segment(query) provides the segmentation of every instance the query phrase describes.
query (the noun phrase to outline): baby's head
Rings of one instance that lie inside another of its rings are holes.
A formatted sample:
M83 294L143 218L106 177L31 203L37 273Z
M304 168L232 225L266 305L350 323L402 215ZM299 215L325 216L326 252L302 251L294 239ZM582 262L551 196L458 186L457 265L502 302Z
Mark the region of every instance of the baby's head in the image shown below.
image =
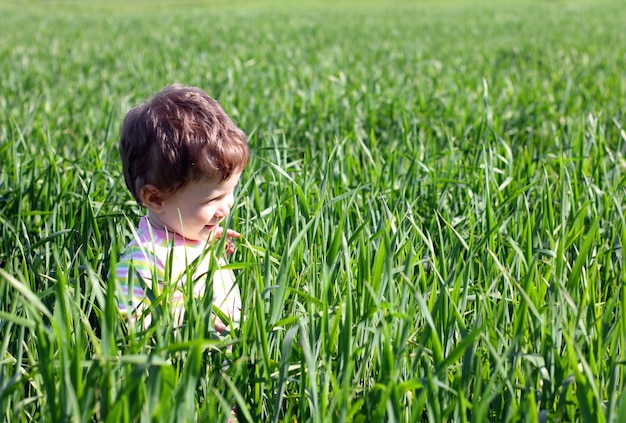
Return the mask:
M230 176L242 172L249 160L249 152L246 135L230 119L219 104L202 90L198 88L179 85L173 85L165 88L144 104L135 107L127 113L122 127L119 146L126 185L139 204L143 203L140 194L141 188L146 185L151 185L166 193L173 193L193 181L206 180L216 181L227 180Z
M165 88L148 101L130 110L127 114L122 126L119 147L126 185L138 203L145 206L157 216L162 214L161 206L171 198L174 205L179 201L187 201L187 197L181 197L182 192L196 190L193 197L202 196L207 187L234 189L239 176L249 161L249 151L246 136L230 119L219 104L199 88L174 85Z

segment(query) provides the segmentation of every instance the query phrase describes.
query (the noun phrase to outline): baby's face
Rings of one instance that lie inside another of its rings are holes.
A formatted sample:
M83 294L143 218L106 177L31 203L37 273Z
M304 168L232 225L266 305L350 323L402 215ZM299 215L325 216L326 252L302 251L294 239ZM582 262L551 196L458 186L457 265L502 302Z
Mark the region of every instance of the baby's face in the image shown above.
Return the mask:
M177 233L190 240L206 241L220 224L228 215L234 202L234 192L240 178L241 173L237 173L227 180L221 181L200 181L192 182L165 199L160 213L150 213L150 221Z

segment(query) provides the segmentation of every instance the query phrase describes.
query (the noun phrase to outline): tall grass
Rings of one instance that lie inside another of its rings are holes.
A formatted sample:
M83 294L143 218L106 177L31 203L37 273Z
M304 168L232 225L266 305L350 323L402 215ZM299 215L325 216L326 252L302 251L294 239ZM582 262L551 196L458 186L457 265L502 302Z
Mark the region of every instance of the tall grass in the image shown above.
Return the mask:
M453 421L466 422L625 421L626 321L622 246L626 239L624 211L626 60L623 6L617 1L519 2L375 3L273 7L269 2L232 5L97 2L13 5L1 2L0 77L0 313L0 411L4 421L226 421L234 408L240 421ZM244 235L230 262L242 292L245 319L232 333L216 340L207 329L211 301L189 299L186 326L175 330L165 301L158 301L155 323L145 331L128 326L115 310L115 283L107 277L141 212L123 186L116 146L122 116L132 106L173 81L199 86L214 96L249 135L253 158L242 179L231 224Z

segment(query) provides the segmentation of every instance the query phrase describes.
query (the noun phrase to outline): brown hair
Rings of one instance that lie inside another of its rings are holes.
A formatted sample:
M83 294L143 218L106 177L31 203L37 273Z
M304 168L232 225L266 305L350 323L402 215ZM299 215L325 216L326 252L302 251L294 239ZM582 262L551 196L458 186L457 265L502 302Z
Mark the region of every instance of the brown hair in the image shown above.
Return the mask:
M144 185L151 184L166 193L170 194L182 188L189 182L203 179L214 180L226 180L232 175L242 171L249 162L249 151L246 135L229 118L217 101L198 88L179 85L173 85L165 88L148 101L131 109L126 115L121 130L119 148L126 185L138 203L141 204L140 191Z

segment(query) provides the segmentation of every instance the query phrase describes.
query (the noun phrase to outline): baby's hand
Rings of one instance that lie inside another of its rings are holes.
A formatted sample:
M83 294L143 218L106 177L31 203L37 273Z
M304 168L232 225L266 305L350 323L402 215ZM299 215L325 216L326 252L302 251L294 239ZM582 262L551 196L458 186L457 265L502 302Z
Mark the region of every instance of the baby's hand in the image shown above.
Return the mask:
M215 317L214 324L214 328L217 332L221 334L222 333L227 329L226 325L217 317Z
M225 235L224 232L224 228L220 227L216 229L215 235L216 239L220 239L224 234L227 238L225 244L225 254L229 255L235 252L235 245L231 238L240 238L241 234L234 230L230 229L226 229Z

